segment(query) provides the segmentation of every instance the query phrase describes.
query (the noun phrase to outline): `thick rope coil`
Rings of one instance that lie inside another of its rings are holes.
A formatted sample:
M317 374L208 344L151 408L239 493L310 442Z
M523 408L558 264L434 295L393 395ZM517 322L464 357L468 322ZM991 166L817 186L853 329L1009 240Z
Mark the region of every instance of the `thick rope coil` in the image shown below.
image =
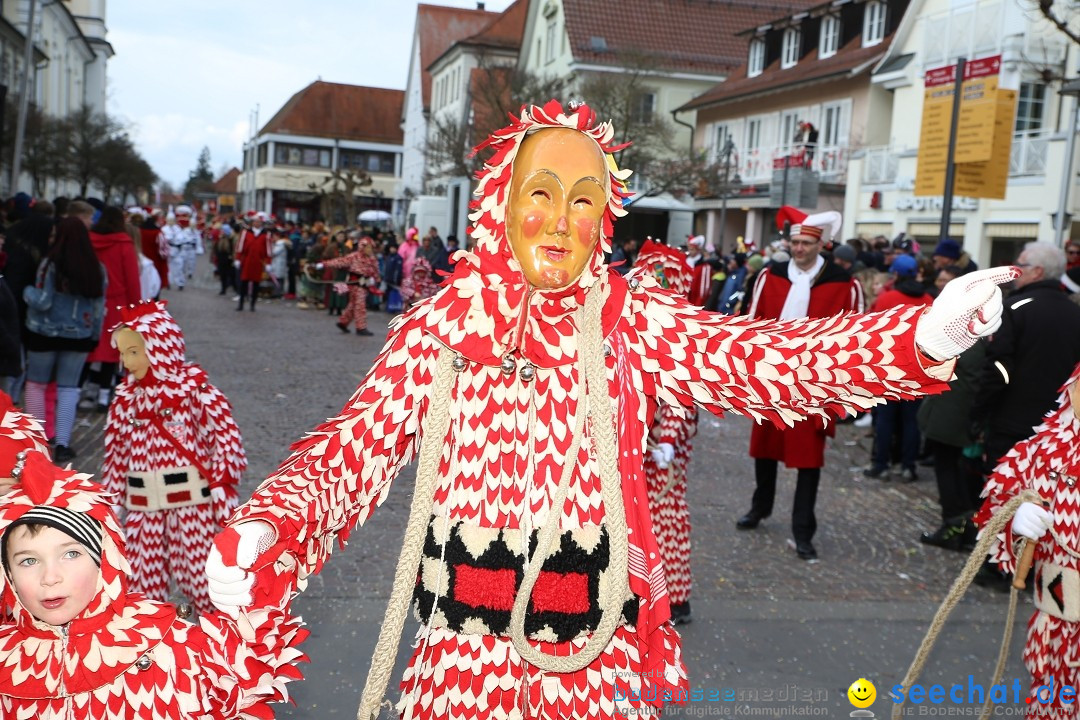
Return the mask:
M997 536L1011 520L1017 509L1024 502L1040 503L1041 499L1037 493L1031 490L1024 490L1009 501L991 517L960 574L943 600L901 684L906 693L916 681L949 615L966 591L981 566ZM1015 618L1018 590L1013 587L1011 591L1006 625L991 686L997 684L1001 679L1005 666ZM993 702L988 698L983 707L981 718L989 718ZM900 720L904 703L893 706L892 720Z
M433 508L440 459L449 425L451 392L455 374L452 364L455 353L443 347L438 356L431 403L424 424L412 503L390 597L357 714L358 720L375 720L380 710L396 657L399 641L416 583L416 570L420 564L428 523Z
M583 330L578 343L579 381L584 370L585 388L584 397L579 399L571 448L546 521L540 532L537 545L516 595L510 622L511 639L520 657L547 672L568 673L583 669L593 662L607 646L621 621L623 603L629 595L627 526L617 463L618 456L604 355L601 317L603 298L600 290L594 287L586 295ZM610 544L609 563L610 582L601 584L599 602L602 614L597 628L578 652L564 656L549 655L530 644L523 629L531 595L545 561L549 558L559 527L584 428L583 402L587 405L591 421L592 445L598 461L602 496Z

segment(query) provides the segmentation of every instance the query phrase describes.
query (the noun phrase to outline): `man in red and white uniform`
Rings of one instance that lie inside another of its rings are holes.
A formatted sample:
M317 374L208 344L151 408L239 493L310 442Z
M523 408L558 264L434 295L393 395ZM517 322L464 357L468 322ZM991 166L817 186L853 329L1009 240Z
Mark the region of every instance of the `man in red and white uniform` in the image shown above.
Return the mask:
M698 235L688 239L686 261L692 272L692 277L689 289L688 298L691 304L698 307L703 307L709 297L712 284L712 277L714 270L706 257L705 251L712 252L712 246L707 244L704 235Z
M272 252L272 234L263 226L269 216L264 212L257 212L252 219L250 228L245 228L240 234L235 246L235 266L238 271L240 290L237 311L243 311L245 299L250 295L250 310L254 311L261 282Z
M168 216L166 225L161 230L161 234L168 247L169 286L182 290L195 271L196 256L202 253L202 238L200 233L192 223L192 209L185 204L176 208L175 215Z
M749 314L752 319L776 319L788 321L810 318L828 318L844 313L864 311L864 303L861 287L848 273L821 255L822 245L840 232L841 215L833 210L810 216L786 205L778 212L777 223L782 232L787 226L791 257L789 261L771 264L760 273L754 285ZM816 528L814 509L824 456L825 438L836 433L827 416L817 416L784 428L765 424L755 425L751 433L750 454L755 460L756 487L750 511L737 521L738 529L752 529L772 513L779 462L798 470L797 482L792 517L792 528L797 554L802 560L818 557L812 541Z

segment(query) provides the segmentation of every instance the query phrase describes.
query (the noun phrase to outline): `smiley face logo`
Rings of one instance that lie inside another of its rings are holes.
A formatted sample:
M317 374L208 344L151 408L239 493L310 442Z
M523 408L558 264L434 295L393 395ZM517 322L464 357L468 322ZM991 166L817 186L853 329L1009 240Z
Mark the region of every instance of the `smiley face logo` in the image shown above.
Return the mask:
M849 700L854 707L863 709L867 708L873 704L876 698L876 688L872 683L864 678L860 678L851 685L848 689L847 695Z

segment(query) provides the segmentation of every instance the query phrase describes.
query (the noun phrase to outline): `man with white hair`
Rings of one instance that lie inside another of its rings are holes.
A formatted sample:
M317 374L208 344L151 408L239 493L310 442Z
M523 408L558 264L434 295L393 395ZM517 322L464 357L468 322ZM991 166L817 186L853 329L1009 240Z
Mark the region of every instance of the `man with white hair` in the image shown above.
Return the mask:
M786 321L804 318L826 318L842 313L865 311L861 286L847 272L821 255L822 246L840 232L842 215L832 210L810 216L786 205L778 212L777 225L789 238L791 260L774 263L760 273L754 285L749 317ZM755 460L756 487L750 511L737 521L737 529L747 530L756 528L761 520L771 515L775 495L779 460L798 471L792 515L792 529L798 558L806 560L815 559L818 555L811 541L817 526L814 510L824 456L825 437L835 433L835 424L825 425L819 417L797 422L793 427L780 429L774 425L758 424L752 428L750 454Z
M188 279L192 277L195 269L196 255L201 253L201 235L191 222L193 211L188 205L181 205L176 208L175 214L171 213L166 217L166 226L162 228L161 233L168 246L169 285L182 291Z

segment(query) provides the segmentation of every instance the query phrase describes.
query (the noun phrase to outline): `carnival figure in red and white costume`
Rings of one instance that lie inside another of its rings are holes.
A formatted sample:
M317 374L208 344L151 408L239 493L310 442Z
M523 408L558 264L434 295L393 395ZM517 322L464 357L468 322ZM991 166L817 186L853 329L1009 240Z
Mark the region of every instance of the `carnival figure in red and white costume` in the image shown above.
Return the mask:
M37 450L49 456L49 445L44 431L39 422L34 416L21 412L13 405L10 396L0 390L0 496L7 492L14 483L12 473L18 454L28 450Z
M122 309L121 324L111 330L127 372L110 407L106 427L102 479L106 487L120 498L127 509L125 523L134 571L132 588L156 600L167 600L171 577L200 612L211 612L203 567L214 536L237 505L237 488L247 462L240 434L227 399L208 379L201 367L185 361L184 335L163 302L146 302Z
M151 601L129 590L130 567L125 552L124 538L104 489L87 476L55 467L42 452L28 451L23 456L12 492L0 497L0 533L5 571L0 578L0 717L11 720L64 718L124 720L266 720L274 715L269 703L287 701L286 683L302 677L295 665L306 659L297 647L308 634L288 610L294 591L292 579L271 566L258 570L261 600L238 622L219 613L201 617L197 626L182 619L175 606ZM8 556L50 532L59 537L67 566L47 568L50 592L68 592L61 604L25 595L16 564L31 556L37 564L54 562L49 554ZM72 564L80 562L96 577L96 585L75 589Z
M689 599L692 587L690 517L687 495L687 475L698 423L697 410L659 402L654 412L647 412L646 416L654 418L650 424L648 446L650 452L644 455L644 470L653 528L664 567L672 622L679 625L691 620ZM627 276L652 275L660 285L679 297L687 297L694 274L681 251L647 240L640 249L634 264L635 271Z
M1080 717L1076 702L1062 704L1061 687L1080 688L1080 503L1080 364L1063 387L1057 409L1051 412L1031 437L1015 445L1000 461L984 488L985 502L974 521L983 527L997 510L1023 490L1032 490L1049 503L1047 508L1033 502L1022 503L1003 533L998 536L989 557L1005 572L1014 573L1017 561L1016 543L1024 538L1037 543L1033 557L1035 611L1029 622L1023 661L1032 676L1029 697L1036 698L1028 704L1028 715L1062 718ZM1035 696L1043 685L1051 690L1043 689L1041 698Z
M370 336L374 334L367 328L367 311L366 300L370 288L377 287L380 281L378 263L374 255L372 238L365 236L359 239L356 250L349 254L315 264L315 270L332 269L348 269L347 281L349 289L349 297L348 302L337 325L342 332L347 333L350 321L354 322L357 335Z
M604 264L616 218L622 216L628 173L614 165L615 130L584 105L529 107L480 146L493 152L479 177L472 215L475 252L461 253L444 289L394 321L384 350L340 415L315 428L230 521L207 565L212 597L230 613L250 603L253 578L244 568L278 558L292 564L302 583L384 501L398 472L419 454L414 501L388 613L361 706L361 718L376 710L392 667L402 610L412 597L421 626L403 681L398 710L404 718L613 718L658 714L667 701L684 701L689 688L651 521L643 468L650 402L744 413L760 421L786 422L874 405L882 397L907 397L946 389L953 356L999 323L1001 296L988 274L971 293L945 291L929 312L904 307L882 314L785 323L753 321L703 312L648 277L625 279Z
M431 266L427 259L423 257L417 257L414 262L411 274L403 279L400 292L406 308L412 305L435 295L439 288L438 280L434 278Z
M242 230L237 240L234 251L235 259L234 263L239 275L239 303L236 310L243 311L245 301L250 295L250 310L254 311L262 279L271 257L273 240L269 231L263 225L270 218L265 212L257 212L250 219L251 227Z
M168 267L169 273L168 286L181 290L185 287L187 280L194 276L196 257L203 253L202 235L192 223L192 209L186 205L177 206L174 214L170 213L166 219L166 224L161 230L161 235L168 248Z
M688 238L687 245L686 261L691 270L692 276L687 296L691 304L700 307L704 306L710 295L714 270L705 253L712 253L714 249L711 243L708 243L702 234Z

